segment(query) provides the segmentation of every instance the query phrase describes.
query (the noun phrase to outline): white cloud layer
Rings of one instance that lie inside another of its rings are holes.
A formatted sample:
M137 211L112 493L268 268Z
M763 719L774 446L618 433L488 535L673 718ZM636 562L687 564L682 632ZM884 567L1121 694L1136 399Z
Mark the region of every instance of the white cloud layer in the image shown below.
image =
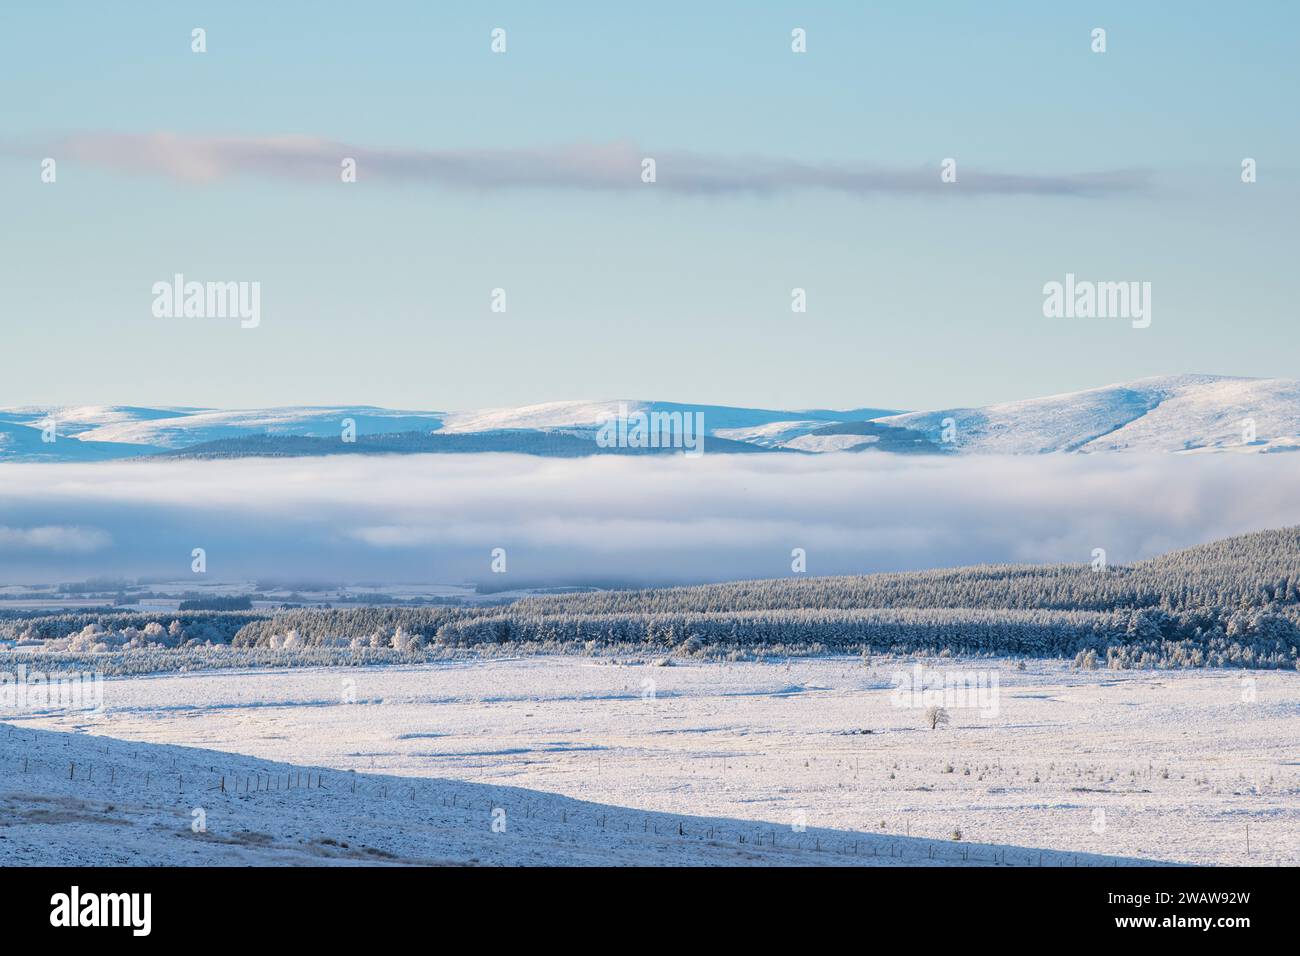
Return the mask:
M1234 533L1300 523L1300 455L1228 456L1041 456L935 459L863 454L808 456L706 454L699 459L602 457L575 460L506 455L464 455L0 465L0 581L50 581L100 574L190 576L191 548L206 548L210 581L257 577L372 582L486 581L499 586L532 581L638 580L654 582L788 575L791 548L805 548L811 575L993 562L1087 561L1099 546L1113 563L1133 560ZM490 552L507 548L509 575L489 574Z
M27 528L0 526L0 560L7 554L34 551L46 551L56 553L91 553L107 547L111 541L111 537L100 529L54 525Z
M1148 192L1152 182L1148 170L1116 169L1093 173L1022 173L963 168L958 186L941 184L938 167L886 167L862 163L810 163L772 156L711 154L649 147L628 141L574 143L534 148L452 148L430 149L374 147L307 136L201 136L168 132L138 133L85 132L40 147L40 153L128 173L159 176L190 183L212 182L235 176L255 176L306 183L337 183L343 158L356 160L359 178L394 184L423 184L480 191L509 188L643 191L642 160L648 156L656 160L656 190L700 196L735 194L768 195L811 188L855 196L878 194L1112 196ZM32 153L32 147L0 142L0 152L21 155Z

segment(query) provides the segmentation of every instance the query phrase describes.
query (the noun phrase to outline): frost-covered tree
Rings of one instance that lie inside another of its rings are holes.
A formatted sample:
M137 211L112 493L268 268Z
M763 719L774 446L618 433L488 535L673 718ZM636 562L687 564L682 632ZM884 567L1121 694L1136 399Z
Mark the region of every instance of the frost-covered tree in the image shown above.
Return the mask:
M938 706L931 706L926 709L924 716L926 723L932 731L942 724L948 724L950 721L950 716L948 712L945 708Z

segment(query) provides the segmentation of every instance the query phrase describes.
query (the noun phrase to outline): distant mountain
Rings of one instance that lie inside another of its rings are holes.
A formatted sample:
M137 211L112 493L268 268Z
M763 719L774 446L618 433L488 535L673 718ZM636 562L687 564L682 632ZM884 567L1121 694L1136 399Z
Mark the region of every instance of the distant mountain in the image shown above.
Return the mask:
M138 456L155 452L154 447L125 443L82 441L74 437L69 437L57 430L51 433L39 424L28 425L0 420L0 461L95 461ZM48 435L54 441L46 441Z
M620 413L671 416L701 413L707 449L715 453L777 451L792 453L999 454L1090 453L1117 451L1174 452L1274 452L1300 449L1300 380L1180 375L1149 378L1064 394L988 406L902 412L881 408L786 410L640 401L561 401L528 406L456 412L396 410L367 406L314 406L235 410L185 407L92 406L0 408L0 461L88 461L154 455L197 457L503 451L565 457L621 451L639 453L673 453L675 449L606 449L595 442L599 427ZM44 442L42 432L52 421L57 440ZM340 441L349 421L358 441Z
M1284 451L1300 448L1300 381L1288 379L1256 379L1203 375L1182 375L1149 378L1082 391L978 408L958 408L901 414L877 419L878 423L911 429L941 443L945 419L952 422L952 446L959 452L1011 454L1124 451L1173 452L1233 451Z
M861 421L895 412L879 408L790 411L644 401L568 402L464 412L393 410L368 406L316 406L234 410L182 407L152 408L113 406L0 408L0 460L92 460L149 455L196 457L293 456L335 454L512 452L570 458L601 453L673 453L675 449L603 448L595 440L600 425L625 411L629 416L701 414L709 451L727 453L777 451L781 440L844 421ZM42 444L39 432L53 421L58 441ZM356 442L341 441L346 422L355 430ZM15 432L6 444L4 428Z
M335 406L331 407L291 407L245 410L191 409L172 415L143 414L134 416L114 416L79 434L80 439L110 442L124 442L175 449L218 440L243 438L252 435L293 436L337 438L341 435L345 418L353 421L357 435L398 433L412 431L435 431L442 426L443 413L393 410L366 406Z
M585 457L601 454L641 455L667 453L658 449L601 447L592 439L557 431L525 430L501 430L481 433L451 434L419 432L361 435L353 443L344 443L336 436L328 438L309 436L254 435L218 440L163 452L164 457L180 458L305 457L344 454L466 454L490 452L522 454L560 458ZM783 450L712 437L705 446L711 453L779 453Z
M482 432L500 430L562 430L594 434L601 423L617 417L624 408L629 416L639 414L675 414L702 413L706 435L760 445L776 444L778 439L805 433L830 423L867 420L896 413L890 409L866 408L839 411L820 409L793 411L723 406L625 400L596 402L565 401L526 406L444 414L441 433Z

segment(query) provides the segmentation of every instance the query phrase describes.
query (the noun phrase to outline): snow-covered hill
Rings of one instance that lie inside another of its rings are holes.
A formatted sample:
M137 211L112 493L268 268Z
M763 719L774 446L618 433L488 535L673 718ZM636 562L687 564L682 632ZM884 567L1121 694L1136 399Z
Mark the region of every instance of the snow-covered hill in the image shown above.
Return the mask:
M123 442L84 441L71 436L56 426L51 432L44 423L37 421L29 425L0 419L0 461L91 461L130 457L153 453L156 448Z
M230 410L182 407L149 408L128 406L30 407L0 408L0 460L92 460L143 455L194 448L246 438L341 438L346 420L353 423L356 436L416 433L453 436L496 435L492 448L511 447L511 434L517 434L518 451L537 454L537 435L558 432L593 440L600 425L624 413L683 415L701 412L706 436L767 448L782 440L845 421L862 421L893 412L878 408L794 411L627 400L595 402L565 401L528 406L456 412L396 410L367 406L312 406ZM274 440L249 444L250 455L274 452ZM53 443L41 442L41 431L53 422L58 440ZM300 449L286 448L286 453L299 453ZM430 450L413 445L412 450Z
M96 460L181 451L223 442L222 454L305 454L301 441L277 450L276 438L340 438L349 419L358 436L408 434L493 437L490 449L549 455L546 434L563 433L565 441L594 438L599 425L621 414L702 414L704 434L731 450L780 451L790 453L947 453L1020 454L1121 451L1172 452L1273 452L1300 449L1300 380L1178 375L1143 379L1081 391L980 407L962 407L900 413L881 408L786 410L630 400L549 402L535 405L453 412L396 410L367 406L312 406L233 410L184 407L93 406L0 408L0 460ZM363 443L346 450L395 452L396 446ZM401 447L411 451L461 450L410 442ZM42 430L54 422L58 441L42 441Z
M401 432L438 430L442 423L442 413L394 410L365 406L336 406L332 407L290 407L243 410L195 409L171 416L149 415L122 418L103 423L78 435L79 439L112 442L129 442L166 448L181 448L205 442L256 435L278 435L335 438L342 434L343 422L350 418L358 434L385 434Z
M1081 391L977 408L956 408L900 414L876 420L880 423L916 430L942 445L945 420L952 420L952 446L959 452L1026 454L1056 452L1147 451L1153 452L1222 451L1282 451L1300 446L1300 381L1288 379L1254 379L1204 375L1180 375L1148 378Z
M526 406L446 413L443 417L442 433L457 433L530 429L595 431L602 423L618 417L622 408L630 416L638 414L678 414L701 413L706 435L768 445L775 439L793 436L836 422L865 420L892 413L887 409L869 408L838 411L821 409L796 411L632 400L611 400L598 402L562 401Z

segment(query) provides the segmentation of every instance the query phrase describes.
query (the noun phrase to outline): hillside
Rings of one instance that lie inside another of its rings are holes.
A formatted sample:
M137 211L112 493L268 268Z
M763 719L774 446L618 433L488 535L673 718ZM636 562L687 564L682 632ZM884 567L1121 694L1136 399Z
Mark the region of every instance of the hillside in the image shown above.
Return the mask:
M1048 397L973 408L953 408L883 417L878 422L918 431L934 441L940 441L946 419L953 423L953 446L960 452L1008 454L1121 451L1178 452L1211 450L1278 451L1300 447L1300 382L1284 379L1250 379L1203 375L1181 375L1156 377ZM1255 440L1247 442L1243 433L1248 419L1254 422Z
M311 650L299 663L313 664L441 657L461 649L595 653L634 649L650 653L728 655L889 652L1072 658L1122 668L1134 666L1226 666L1296 668L1300 662L1300 527L1234 537L1132 565L1093 571L1089 565L991 566L848 577L792 578L673 588L527 596L505 606L420 608L372 607L224 612L89 611L59 614L10 612L0 619L0 637L25 642L68 663L107 667L106 652L153 655L116 662L122 673L165 669L255 665L260 657L214 658L204 646L232 644L248 653L273 652L276 664L295 664L295 655Z

